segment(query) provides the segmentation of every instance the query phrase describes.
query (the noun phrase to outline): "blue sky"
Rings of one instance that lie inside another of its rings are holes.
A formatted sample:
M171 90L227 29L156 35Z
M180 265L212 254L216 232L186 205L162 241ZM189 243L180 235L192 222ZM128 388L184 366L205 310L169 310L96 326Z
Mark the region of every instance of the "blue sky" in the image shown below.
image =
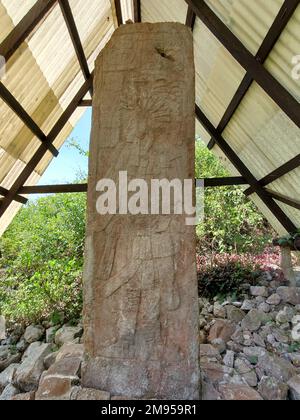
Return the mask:
M89 149L90 134L91 128L91 118L92 112L90 107L85 113L74 129L70 136L61 149L58 157L54 158L40 180L39 185L46 185L57 184L72 183L78 177L79 173L83 173L87 174L88 168L88 159L77 151L76 148L68 146L69 140L74 138L79 145L85 150Z

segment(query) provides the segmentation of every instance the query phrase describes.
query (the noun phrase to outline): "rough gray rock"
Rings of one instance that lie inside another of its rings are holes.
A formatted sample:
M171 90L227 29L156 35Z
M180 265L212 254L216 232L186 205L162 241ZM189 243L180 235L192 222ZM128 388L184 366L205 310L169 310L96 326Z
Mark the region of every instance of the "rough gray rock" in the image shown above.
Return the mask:
M275 293L276 294L272 294L267 300L266 303L270 305L277 306L281 303L281 298L279 294Z
M252 296L259 297L268 297L268 289L266 287L262 286L253 286L251 287L250 288L250 292Z
M300 375L296 375L288 381L288 385L290 390L291 399L294 400L300 400Z
M42 337L45 331L43 327L41 326L36 326L32 325L28 327L27 328L24 335L24 339L25 339L27 343L31 344L39 341Z
M44 360L47 355L51 352L51 345L38 342L31 344L26 351L22 360L22 364L18 368L15 374L13 384L25 392L28 392L36 390L41 376L44 370Z
M78 344L82 335L83 331L81 327L75 327L67 326L65 325L55 333L55 343L59 346L61 346L68 343L77 344Z
M4 390L0 397L0 399L1 401L10 400L16 395L19 394L19 390L11 384L9 384Z
M267 353L265 355L259 358L259 365L264 371L266 376L274 377L276 379L280 381L285 382L289 381L291 378L297 374L296 368L288 361L273 354Z
M288 395L288 391L289 387L284 382L280 381L273 377L271 377L263 376L258 386L258 391L262 397L266 400L286 400Z
M46 330L46 343L54 343L55 339L55 336L58 329L57 327L51 327Z
M12 364L4 370L0 375L0 392L4 392L3 391L7 386L13 382L14 375L16 371L19 366L19 364Z
M281 298L283 302L284 303L288 303L292 305L296 305L300 304L300 288L290 287L282 287L284 286L277 288L277 293Z
M241 323L243 329L246 330L253 332L259 330L262 324L261 315L259 311L255 309L252 309L246 316L242 321L242 325Z

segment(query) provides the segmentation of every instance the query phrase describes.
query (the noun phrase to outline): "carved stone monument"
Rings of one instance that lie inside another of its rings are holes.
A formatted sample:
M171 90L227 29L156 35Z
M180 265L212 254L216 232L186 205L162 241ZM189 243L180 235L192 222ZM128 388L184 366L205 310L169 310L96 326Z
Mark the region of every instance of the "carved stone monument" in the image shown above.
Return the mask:
M120 171L128 171L128 181L139 178L150 184L152 179L194 179L195 120L194 115L195 93L195 78L192 33L184 25L173 23L133 24L120 27L97 59L95 70L92 135L90 153L88 212L84 290L85 359L83 370L83 386L110 392L114 396L153 399L199 399L199 387L198 298L195 259L195 227L186 225L186 215L163 215L129 214L101 215L96 211L98 182L103 179L113 179L118 187ZM126 186L118 192L124 199ZM126 213L123 208L117 213Z

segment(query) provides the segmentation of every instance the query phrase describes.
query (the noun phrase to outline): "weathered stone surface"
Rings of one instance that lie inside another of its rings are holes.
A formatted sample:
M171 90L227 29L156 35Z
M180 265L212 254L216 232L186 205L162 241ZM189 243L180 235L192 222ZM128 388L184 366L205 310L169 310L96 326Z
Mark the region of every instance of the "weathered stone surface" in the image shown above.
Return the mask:
M81 365L81 359L76 357L68 357L55 362L49 369L47 372L48 377L49 376L53 376L58 375L67 376L75 379L76 380L79 376Z
M24 338L27 343L31 344L35 342L38 342L42 337L45 331L43 327L41 326L36 326L32 325L28 327L27 328L25 332L24 337Z
M47 355L51 352L51 345L38 342L30 345L26 351L23 357L22 364L18 368L14 376L14 385L18 386L21 390L26 392L35 391L38 385L41 375L44 370L44 360Z
M65 344L75 344L79 343L82 332L83 332L81 327L65 326L67 325L65 325L55 333L55 342L58 346L62 346Z
M266 287L262 286L253 286L250 288L250 292L252 296L261 297L268 297L268 289Z
M203 375L205 379L207 379L213 383L217 383L223 381L226 376L230 376L234 373L233 369L227 367L219 364L217 363L212 363L208 362L206 363L201 363L201 372Z
M235 355L234 351L227 350L227 351L223 359L223 361L224 365L230 368L233 368L234 364Z
M280 304L281 302L281 298L279 294L275 293L276 294L273 294L268 298L266 302L267 304L276 306Z
M283 303L288 303L293 305L297 305L300 304L300 288L292 287L286 287L282 286L277 289L277 293L280 297L282 299Z
M245 385L224 384L226 385L221 385L219 388L221 394L225 401L226 400L262 400L262 398L255 390L250 387L246 385Z
M77 384L78 380L76 382L71 378L67 376L59 375L50 376L50 375L43 374L40 383L35 399L38 400L54 400L52 401L59 400L71 400L72 390L73 390L73 386Z
M266 400L285 400L287 399L288 391L288 386L283 382L276 379L276 378L264 376L261 380L258 387L258 391L262 397Z
M208 380L202 380L201 385L201 392L202 400L207 401L214 401L221 400L221 396L220 394L214 386L213 383Z
M2 401L11 400L13 397L19 393L19 391L16 387L11 384L9 384L3 391L0 397L0 401Z
M12 364L15 364L20 362L21 358L22 357L20 353L12 354L8 351L6 358L1 359L1 356L0 359L0 372L2 372Z
M296 375L297 371L295 367L288 361L275 355L267 353L265 355L259 358L259 363L260 367L265 371L266 376L270 376L280 381L286 382L294 376Z
M153 24L124 25L118 29L96 62L94 84L93 125L90 158L84 301L84 319L86 359L83 371L83 386L107 391L112 394L141 398L146 395L152 398L171 399L199 399L199 378L198 303L195 258L195 228L186 224L186 215L99 215L95 209L99 194L95 192L99 181L105 178L112 179L118 184L120 171L127 171L128 181L139 178L145 180L150 187L152 179L194 179L194 76L193 44L190 31L183 25L171 23Z
M228 320L233 321L231 322L239 323L245 316L246 315L245 312L238 308L232 305L227 305L226 308L227 316Z
M29 392L27 393L19 394L11 398L12 401L31 401L35 400L35 392Z
M204 345L200 345L200 363L210 361L220 361L222 360L219 352L215 347L209 344L202 344Z
M243 320L241 325L244 330L247 330L252 332L257 331L260 327L262 323L262 319L261 315L259 311L255 309L252 309L246 316Z
M58 329L57 327L51 327L46 330L46 342L49 343L54 343L55 339L55 336Z
M78 387L74 387L71 398L72 400L76 400L81 401L81 400L86 401L95 401L110 400L110 394L107 392L99 390Z
M68 343L70 344L64 344L58 352L56 357L56 361L59 361L65 358L72 357L77 357L81 359L82 360L83 359L84 351L84 346L81 344L72 344Z
M292 400L300 400L300 375L296 375L298 376L295 376L289 380L288 385L289 387Z
M6 324L5 319L1 314L0 316L0 341L6 339Z
M55 363L57 355L58 355L58 352L54 352L52 353L51 353L45 357L44 362L44 366L46 370L47 370Z
M19 364L12 364L0 374L0 392L2 392L8 385L12 383L14 375L16 371L19 366Z
M208 340L210 342L214 341L216 339L220 338L226 343L228 342L235 331L235 325L227 320L217 320L211 328L209 333Z

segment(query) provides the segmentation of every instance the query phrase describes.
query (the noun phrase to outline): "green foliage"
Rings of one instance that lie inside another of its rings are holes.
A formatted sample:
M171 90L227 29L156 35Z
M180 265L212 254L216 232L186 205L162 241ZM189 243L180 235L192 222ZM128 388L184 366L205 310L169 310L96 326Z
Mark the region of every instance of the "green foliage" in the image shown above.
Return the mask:
M2 256L0 262L4 274L0 277L0 311L9 321L28 322L34 322L51 317L57 318L61 312L69 320L79 317L82 309L82 275L85 223L86 199L85 195L77 194L68 194L45 197L31 203L20 211L0 241Z
M213 264L205 266L198 272L198 279L199 295L211 299L218 296L219 300L224 300L229 296L231 296L233 300L237 300L245 291L243 287L245 283L255 285L259 276L259 272L255 266L245 259L241 258L224 259L219 257L215 260Z
M229 187L205 188L205 220L197 228L199 251L200 253L211 252L232 252L239 253L252 252L257 253L261 251L270 240L273 234L272 229L253 203L246 198L241 187ZM229 176L228 172L222 165L221 161L210 151L206 147L201 141L196 141L196 178L224 177Z

